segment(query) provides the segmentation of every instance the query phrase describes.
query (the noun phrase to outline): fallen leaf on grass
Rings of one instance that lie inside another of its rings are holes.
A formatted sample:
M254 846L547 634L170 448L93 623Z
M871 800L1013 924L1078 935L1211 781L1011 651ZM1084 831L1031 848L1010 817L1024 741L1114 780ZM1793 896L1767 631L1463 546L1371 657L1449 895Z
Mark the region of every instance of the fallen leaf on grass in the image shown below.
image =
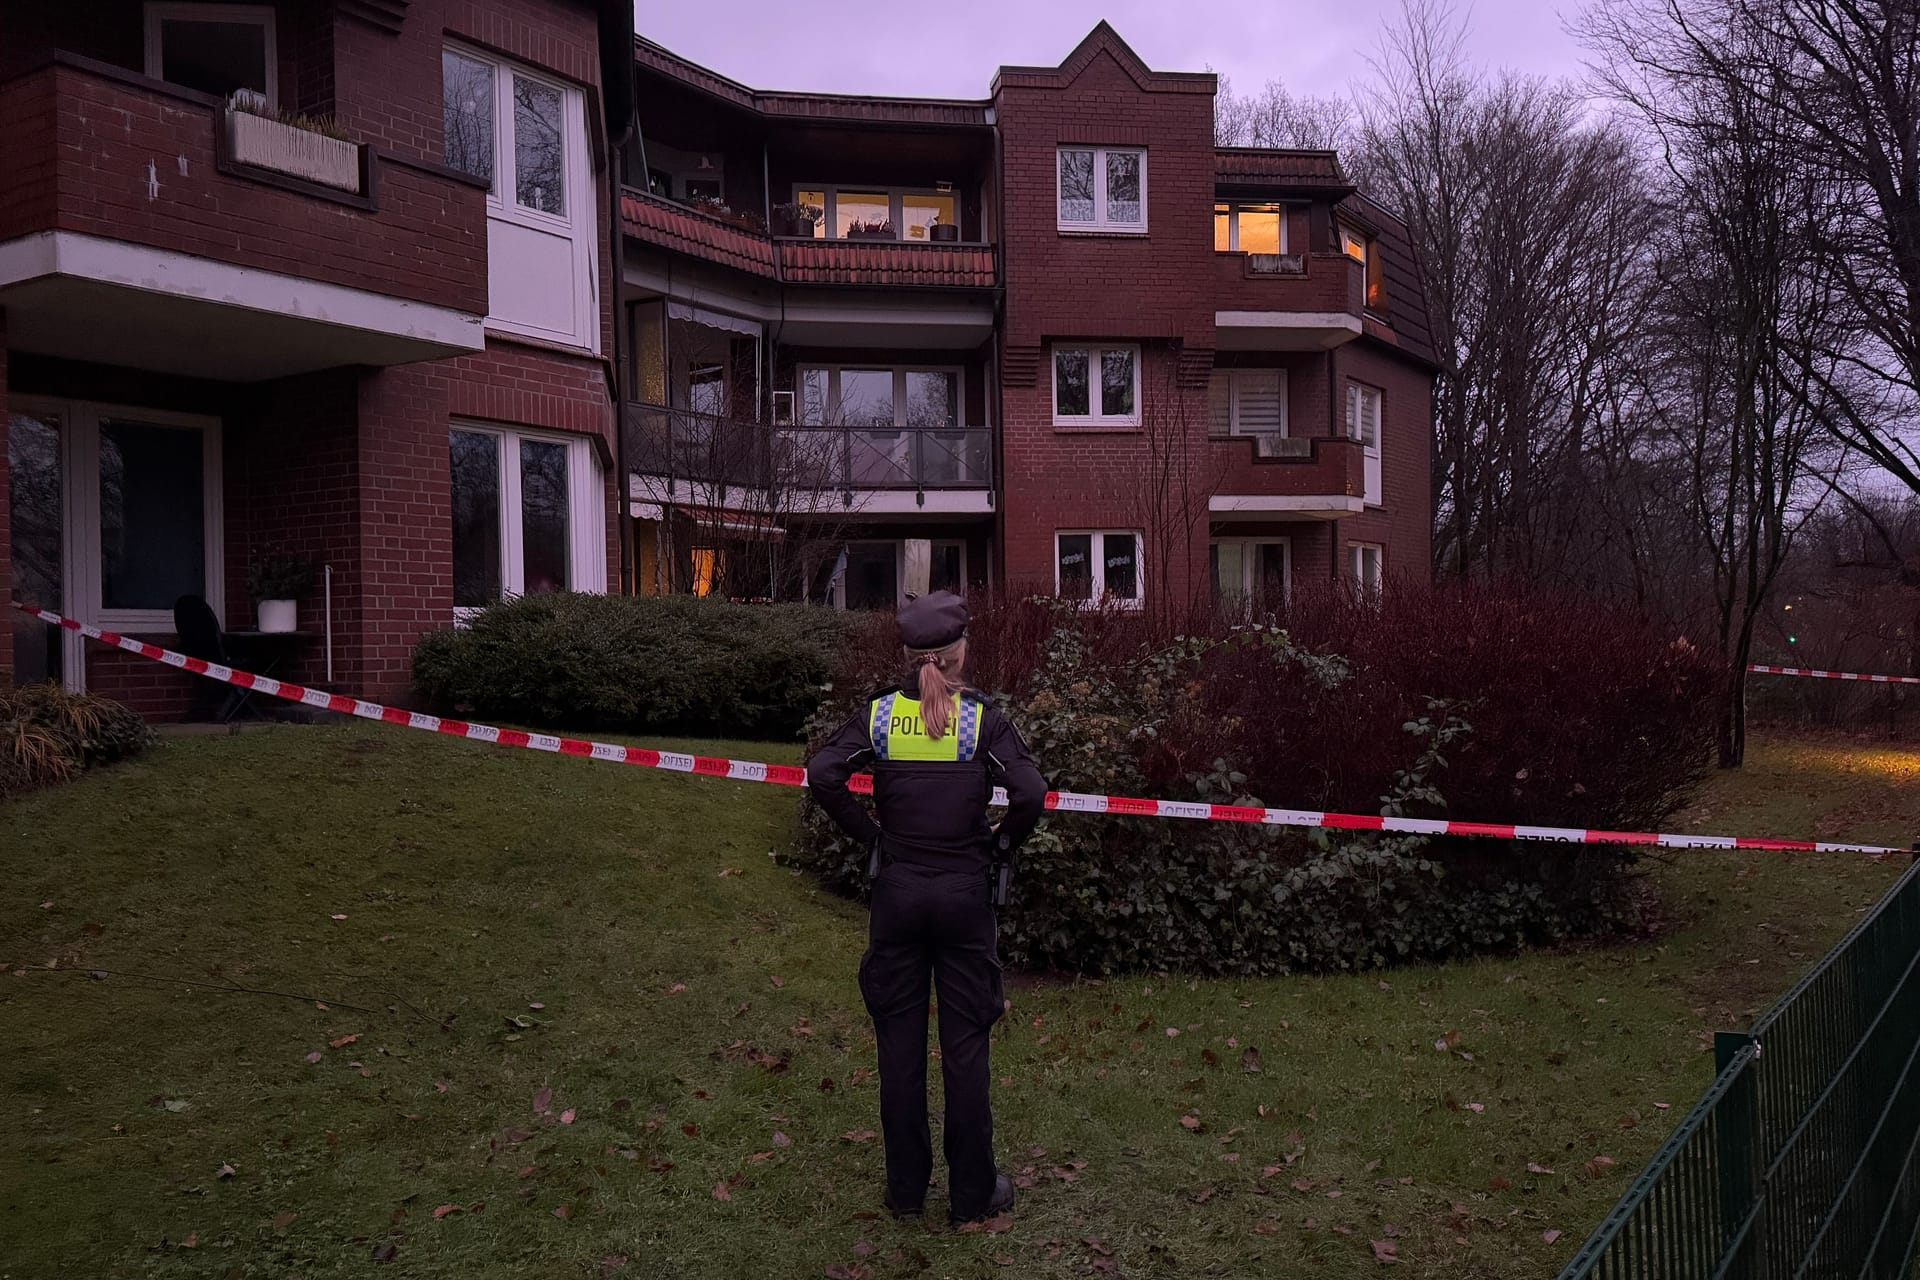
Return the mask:
M1564 1234L1559 1230L1548 1230L1542 1233L1542 1240L1546 1243L1550 1245L1556 1242Z
M180 1243L180 1248L191 1249L197 1247L197 1232L191 1232Z
M1510 1189L1511 1185L1510 1180L1503 1176L1496 1175L1488 1180L1489 1191L1500 1192Z
M718 878L738 877L744 874L741 868L725 868L718 873Z
M186 1111L191 1107L191 1103L184 1100L174 1099L163 1100L162 1105L165 1110L172 1113L178 1113Z
M986 1219L967 1223L958 1228L961 1233L973 1233L1002 1234L1011 1229L1011 1219L1008 1214L1002 1213Z
M863 1143L871 1141L877 1136L875 1132L870 1130L857 1130L848 1132L842 1135L843 1140L852 1143Z
M689 1137L695 1137L699 1135L700 1131L699 1125L694 1122L686 1122L680 1127L683 1134Z
M826 1268L823 1274L827 1280L871 1280L873 1273L871 1267L857 1264L849 1266L836 1264Z
M1176 1027L1167 1027L1164 1032L1168 1038L1174 1038L1182 1034L1180 1029Z
M628 1258L624 1255L612 1255L602 1260L599 1265L603 1275L611 1275L625 1269L628 1264Z
M1276 1224L1264 1221L1253 1225L1252 1229L1255 1234L1266 1236L1271 1236L1277 1234L1278 1228Z
M1242 1058L1243 1070L1250 1074L1259 1074L1262 1070L1260 1055L1258 1049L1250 1046L1243 1053Z
M570 1206L564 1204L555 1208L552 1212L552 1216L564 1220L570 1219L573 1213Z
M332 914L330 918L335 921L343 921L349 918L346 914Z
M689 989L685 983L675 983L669 989L669 993L674 995L683 994Z
M775 1153L771 1151L752 1153L748 1158L749 1163L763 1163L772 1159Z
M1669 1103L1663 1102L1656 1102L1652 1105L1659 1110L1667 1110L1671 1109Z
M853 1252L858 1256L863 1258L871 1256L876 1251L876 1247L869 1241L863 1239L856 1242L853 1247Z
M532 1108L536 1114L544 1114L550 1111L553 1098L553 1090L549 1087L541 1087L532 1096Z
M444 1094L448 1092L449 1086L443 1081L435 1081L435 1088L437 1093Z
M524 1179L530 1177L536 1172L537 1166L533 1165L530 1165L520 1168L515 1176L519 1179Z
M216 1177L222 1179L227 1179L235 1176L236 1170L229 1164L223 1163L216 1172Z
M1616 1161L1612 1158L1604 1155L1600 1155L1586 1162L1584 1168L1588 1175L1595 1178L1601 1177L1616 1165Z
M725 1182L715 1183L711 1193L713 1199L724 1202L732 1200L731 1192Z
M577 1110L570 1108L561 1113L560 1123L564 1125L573 1125L577 1116Z
M1376 1240L1371 1242L1374 1255L1382 1265L1398 1264L1397 1246L1394 1242L1386 1240Z
M776 988L783 988L785 985L785 979L777 975L770 975L770 983Z
M1304 1193L1314 1190L1314 1183L1308 1179L1296 1179L1290 1184L1293 1190Z
M771 1140L773 1145L778 1148L790 1147L792 1141L788 1136L781 1132L776 1131L772 1136Z
M1477 1102L1464 1103L1466 1109L1477 1114L1484 1113L1486 1109L1485 1105Z
M284 1232L298 1219L299 1213L288 1211L276 1215L272 1220L272 1227L277 1232Z
M1202 1127L1203 1123L1197 1115L1188 1114L1180 1117L1179 1124L1190 1132L1198 1132Z
M443 1219L448 1216L463 1211L460 1205L448 1203L438 1206L432 1212L432 1217L436 1220Z
M372 1260L376 1263L392 1263L397 1256L397 1245L389 1241L375 1247L372 1253Z
M356 1033L340 1037L329 1042L329 1048L339 1049L357 1042L360 1036Z
M1529 1162L1526 1167L1528 1173L1539 1175L1553 1175L1555 1170L1535 1162Z

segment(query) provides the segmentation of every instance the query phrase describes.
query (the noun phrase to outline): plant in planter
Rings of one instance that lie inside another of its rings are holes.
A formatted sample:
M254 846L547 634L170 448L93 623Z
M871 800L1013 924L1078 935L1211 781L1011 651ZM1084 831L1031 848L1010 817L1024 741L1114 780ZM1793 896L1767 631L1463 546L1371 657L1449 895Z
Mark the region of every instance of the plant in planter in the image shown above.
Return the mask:
M262 94L242 89L230 97L225 119L230 154L236 163L276 172L326 186L357 193L361 190L360 148L333 118L279 110L270 105Z
M766 221L757 213L735 210L719 197L704 195L695 195L687 198L686 203L691 207L716 218L756 231L765 231Z
M291 632L297 628L297 602L313 590L316 575L312 562L284 555L270 555L252 563L248 575L248 590L258 606L258 630L268 633Z
M849 224L847 235L849 239L895 239L894 230L890 220L883 219L870 221L855 220Z
M928 239L934 242L958 242L960 235L960 229L957 224L942 222L936 213L934 220L927 225Z
M809 238L813 236L819 210L816 206L797 203L785 203L772 208L772 229L775 236Z

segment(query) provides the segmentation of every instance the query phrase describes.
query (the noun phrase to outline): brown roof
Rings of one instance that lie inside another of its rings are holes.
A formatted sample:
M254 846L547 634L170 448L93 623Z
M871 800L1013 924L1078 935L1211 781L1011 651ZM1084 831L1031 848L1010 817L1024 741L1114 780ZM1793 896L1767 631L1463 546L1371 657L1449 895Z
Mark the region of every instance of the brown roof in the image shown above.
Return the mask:
M1235 147L1215 149L1215 179L1217 185L1234 187L1335 189L1349 193L1353 188L1341 169L1334 151Z
M1400 350L1437 369L1445 366L1441 354L1436 350L1425 293L1424 278L1409 230L1401 219L1375 201L1357 193L1341 203L1341 209L1353 214L1377 233L1374 242L1381 253L1388 305L1388 317Z
M730 223L725 220L631 189L623 191L621 201L622 219L626 233L673 250L684 252L768 278L777 275L772 243L765 235Z
M1214 94L1218 77L1212 72L1156 72L1148 66L1107 21L1101 20L1058 67L1002 66L993 78L992 93L997 97L1004 87L1062 87L1072 82L1102 53L1110 55L1143 92Z
M688 60L642 37L635 37L635 57L637 64L749 111L768 117L801 120L825 120L930 126L987 127L988 101L906 98L756 90Z

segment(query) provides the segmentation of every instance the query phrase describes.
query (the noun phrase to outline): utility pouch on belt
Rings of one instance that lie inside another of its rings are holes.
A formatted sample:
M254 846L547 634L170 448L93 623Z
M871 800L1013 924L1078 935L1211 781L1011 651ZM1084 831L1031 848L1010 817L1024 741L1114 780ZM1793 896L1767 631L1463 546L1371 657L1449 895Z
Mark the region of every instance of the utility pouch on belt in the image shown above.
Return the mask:
M992 905L996 908L1005 907L1009 901L1011 876L1013 867L1009 841L1005 836L999 836L991 871L990 892Z
M879 875L882 865L881 840L876 836L872 844L867 869L867 882L870 888Z

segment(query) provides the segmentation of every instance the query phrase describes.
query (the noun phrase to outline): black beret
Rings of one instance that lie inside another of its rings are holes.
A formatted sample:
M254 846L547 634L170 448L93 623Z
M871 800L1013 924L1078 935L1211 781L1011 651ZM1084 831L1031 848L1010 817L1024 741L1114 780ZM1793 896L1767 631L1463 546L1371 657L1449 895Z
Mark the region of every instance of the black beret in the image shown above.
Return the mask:
M952 592L936 591L911 600L897 612L897 625L901 643L908 649L925 651L944 648L963 638L967 630L969 615L964 601Z

